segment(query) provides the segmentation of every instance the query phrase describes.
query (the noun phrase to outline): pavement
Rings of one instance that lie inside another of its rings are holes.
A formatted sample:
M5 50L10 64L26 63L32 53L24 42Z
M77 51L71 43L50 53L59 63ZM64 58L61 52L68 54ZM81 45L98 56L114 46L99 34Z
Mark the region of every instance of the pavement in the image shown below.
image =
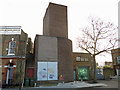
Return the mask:
M40 89L45 88L84 88L97 87L103 87L104 86L105 88L106 84L101 83L91 84L88 83L83 81L73 81L75 82L63 83L58 83L58 85L56 86L43 86L35 87L31 87L25 88L24 86L21 90L30 90L28 89L33 90L39 89L42 88ZM5 89L1 89L4 90L20 90L18 88L3 88Z
M30 87L26 88L28 87L23 87L21 90L38 90L44 88L118 88L118 79L112 79L110 80L97 80L98 83L89 83L86 81L77 81L66 83L59 83L59 84L55 86L56 85L52 86L44 86L34 87ZM7 88L5 89L1 89L4 90L19 90L18 88L11 88L13 89L9 88L10 89Z
M73 81L75 82L64 83L60 83L56 86L52 86L46 87L42 86L38 87L33 87L36 88L84 88L97 87L104 87L108 85L101 83L90 84L86 82L82 81Z

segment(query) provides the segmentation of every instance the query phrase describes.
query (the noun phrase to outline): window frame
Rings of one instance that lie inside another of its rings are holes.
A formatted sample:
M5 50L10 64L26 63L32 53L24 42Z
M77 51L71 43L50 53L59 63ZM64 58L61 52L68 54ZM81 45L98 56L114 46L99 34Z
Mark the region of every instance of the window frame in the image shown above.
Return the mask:
M80 62L81 61L81 57L79 56L77 56L76 59L77 62ZM79 57L79 61L78 59Z
M81 57L81 62L85 62L85 57ZM82 61L82 59L83 59L83 60Z
M16 42L17 41L11 41L9 42L8 55L15 55ZM11 43L15 43L15 45L11 45ZM15 50L12 52L11 54L11 50ZM13 48L13 46L14 46L14 47Z
M89 61L88 57L84 57L84 61L87 62ZM86 59L87 59L87 60L86 61Z

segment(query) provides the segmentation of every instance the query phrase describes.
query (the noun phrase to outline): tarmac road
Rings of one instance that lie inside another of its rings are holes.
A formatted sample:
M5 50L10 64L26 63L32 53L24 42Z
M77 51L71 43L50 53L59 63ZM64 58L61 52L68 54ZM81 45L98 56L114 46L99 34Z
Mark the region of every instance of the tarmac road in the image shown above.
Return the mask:
M118 87L120 83L118 83L118 79L114 79L112 80L97 80L97 82L102 83L107 85L108 86L99 87L100 88L118 88ZM95 88L96 88L96 87L95 86ZM98 87L97 87L97 88L98 88Z

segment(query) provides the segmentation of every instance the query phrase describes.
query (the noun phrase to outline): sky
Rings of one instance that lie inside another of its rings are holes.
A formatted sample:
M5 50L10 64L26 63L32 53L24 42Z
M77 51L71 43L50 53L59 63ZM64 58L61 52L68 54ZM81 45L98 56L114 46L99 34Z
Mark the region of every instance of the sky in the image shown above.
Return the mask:
M49 2L55 3L58 4L66 5L68 9L68 38L72 40L73 44L73 51L76 52L81 52L80 49L77 48L76 39L76 38L80 36L80 32L81 28L85 27L89 25L88 20L89 22L88 17L90 17L91 16L96 18L97 17L102 19L102 20L111 22L118 26L118 1L120 0L0 0L0 26L22 26L22 28L28 35L28 36L32 38L32 41L34 41L35 35L38 34L43 35L43 19L46 9L48 6ZM96 59L97 62L99 62L99 65L104 65L103 61L112 61L111 55L110 54L106 54L106 56L98 56Z

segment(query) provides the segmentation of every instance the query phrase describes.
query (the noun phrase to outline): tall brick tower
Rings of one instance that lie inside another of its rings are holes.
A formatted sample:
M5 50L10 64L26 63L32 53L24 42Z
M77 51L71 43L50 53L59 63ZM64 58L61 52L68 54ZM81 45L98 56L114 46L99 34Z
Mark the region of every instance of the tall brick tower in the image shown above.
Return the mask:
M68 30L67 13L67 6L60 5L52 3L49 3L49 5L46 11L43 21L43 36L39 35L36 35L35 42L35 55L36 69L36 79L38 82L41 81L46 81L50 80L57 81L61 81L61 77L65 82L73 81L74 80L73 69L73 60L72 45L72 41L68 39ZM43 74L44 72L44 76Z
M68 38L68 29L67 14L67 6L60 5L56 4L50 3L46 11L46 13L43 20L43 35L53 36L58 37L63 37Z

